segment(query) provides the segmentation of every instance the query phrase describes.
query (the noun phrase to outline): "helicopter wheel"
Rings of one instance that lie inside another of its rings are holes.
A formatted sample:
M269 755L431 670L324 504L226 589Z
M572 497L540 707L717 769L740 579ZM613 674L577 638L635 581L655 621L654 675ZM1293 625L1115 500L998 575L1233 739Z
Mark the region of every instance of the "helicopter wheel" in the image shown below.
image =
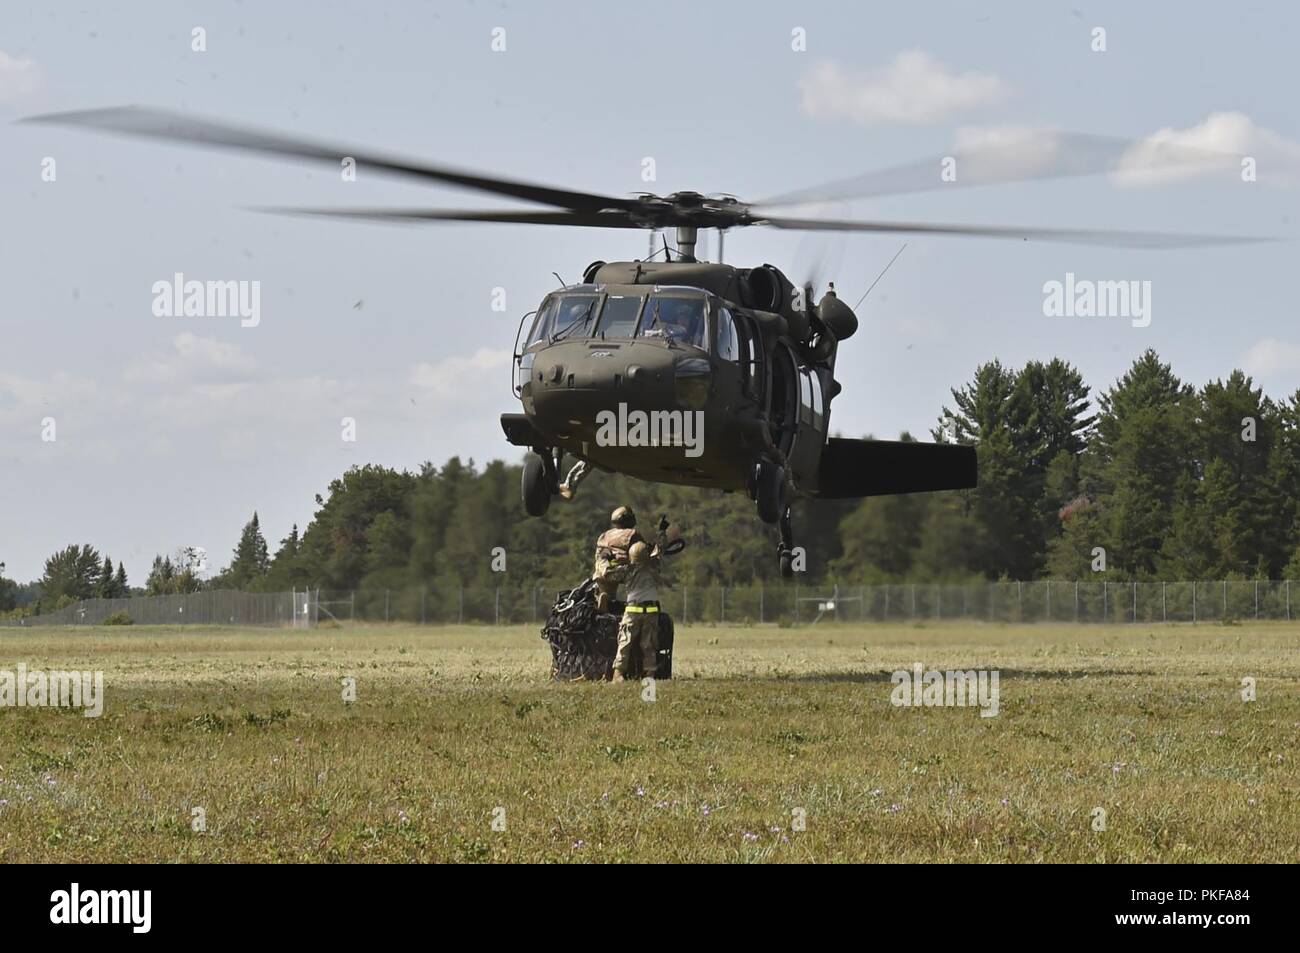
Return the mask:
M793 577L792 553L788 551L784 551L780 553L779 561L781 578L788 579Z
M784 467L765 461L759 464L755 485L755 496L759 518L765 523L770 524L777 523L785 509L784 492Z
M535 453L529 453L526 458L522 478L522 497L524 508L529 516L538 517L543 516L548 510L552 495L545 464L541 456Z

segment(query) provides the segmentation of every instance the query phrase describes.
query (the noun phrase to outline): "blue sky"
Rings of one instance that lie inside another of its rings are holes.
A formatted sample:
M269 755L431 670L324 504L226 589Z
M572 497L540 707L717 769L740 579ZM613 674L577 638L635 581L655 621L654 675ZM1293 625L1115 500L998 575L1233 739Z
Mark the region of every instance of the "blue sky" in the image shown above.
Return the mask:
M509 351L518 321L561 276L573 280L590 260L638 257L646 246L641 233L484 225L402 227L277 218L243 210L252 205L494 205L471 194L361 176L345 185L336 170L11 123L47 111L137 103L193 112L590 191L728 191L750 200L951 150L960 137L1008 126L1047 127L1141 138L1163 131L1175 141L1259 158L1258 182L1216 175L1128 186L1105 177L932 192L856 202L836 212L883 219L1294 235L1297 206L1297 11L1276 4L812 3L189 3L161 2L5 5L0 12L0 252L6 297L0 328L0 559L19 580L39 576L44 556L69 543L87 541L123 561L139 585L154 554L200 544L222 565L255 507L272 545L313 513L313 497L348 465L372 461L405 468L451 456L514 459L496 417L517 407L509 391ZM1195 384L1243 366L1276 398L1296 390L1300 360L1294 289L1295 242L1195 250L1149 251L968 239L915 238L862 309L862 331L841 349L833 427L849 435L923 432L979 361L1069 358L1099 390L1150 345ZM778 264L799 279L816 264L854 302L903 242L887 236L806 236L756 228L727 236L728 261ZM150 287L178 272L197 278L262 282L261 324L243 329L236 318L155 318ZM1043 316L1043 285L1070 272L1087 279L1152 281L1152 322ZM340 440L342 417L357 419L356 443ZM645 156L655 158L657 182L641 181ZM1094 27L1106 29L1106 52L1091 50ZM206 30L207 51L191 50L193 28ZM492 311L493 288L505 288L507 311ZM43 418L56 420L57 440L41 440ZM44 158L56 159L56 181L41 181ZM790 48L794 29L806 31L806 51ZM496 27L505 29L505 52L490 49Z

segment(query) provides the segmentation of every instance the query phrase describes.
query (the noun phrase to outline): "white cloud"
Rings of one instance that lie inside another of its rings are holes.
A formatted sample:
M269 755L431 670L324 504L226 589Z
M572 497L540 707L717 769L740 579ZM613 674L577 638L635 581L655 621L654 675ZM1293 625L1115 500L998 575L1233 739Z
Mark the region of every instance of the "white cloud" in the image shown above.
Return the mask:
M1247 351L1241 362L1243 370L1253 376L1266 377L1282 373L1294 373L1300 370L1300 346L1281 341L1271 337L1260 340Z
M470 357L447 357L435 363L421 362L412 369L410 383L436 397L460 397L465 398L509 385L509 377L506 371L511 362L511 351L484 347L479 349Z
M926 123L939 121L957 112L987 105L1006 97L1011 87L996 75L975 71L956 73L923 50L909 50L900 53L886 68L868 72L855 72L829 60L818 62L799 81L803 112L817 119L847 119L862 123Z
M1213 174L1229 177L1228 181L1240 181L1241 160L1248 156L1255 159L1258 182L1286 186L1300 185L1300 144L1257 124L1248 116L1239 112L1217 112L1198 124L1184 129L1163 128L1137 143L1121 158L1114 180L1121 185L1138 186L1172 183Z
M13 102L35 92L41 85L39 73L33 60L29 58L14 57L0 49L0 102Z
M490 424L497 411L519 406L509 395L511 351L482 348L472 354L417 364L404 373L357 378L261 371L253 358L234 344L183 332L175 337L167 351L147 356L120 372L97 379L57 373L45 379L0 374L0 461L68 465L73 461L118 466L125 460L188 461L204 458L205 465L242 464L271 457L344 452L359 460L384 448L426 443L432 456L475 453L509 457L515 454ZM344 416L356 418L363 437L356 445L340 441L340 421ZM57 419L58 442L41 443L41 420L48 415Z
M231 382L248 379L256 368L256 361L235 345L185 332L173 338L171 353L148 357L128 367L124 376L130 383L170 383Z

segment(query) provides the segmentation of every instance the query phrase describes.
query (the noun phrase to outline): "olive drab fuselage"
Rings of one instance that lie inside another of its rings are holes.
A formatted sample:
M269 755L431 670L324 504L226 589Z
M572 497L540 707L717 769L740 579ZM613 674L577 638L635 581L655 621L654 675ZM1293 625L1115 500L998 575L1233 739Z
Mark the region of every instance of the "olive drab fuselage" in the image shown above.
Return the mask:
M729 265L694 262L598 264L588 269L587 282L552 292L540 307L515 362L515 390L525 413L502 419L510 441L534 448L559 448L600 468L654 481L727 490L749 490L758 462L765 460L784 466L791 489L813 493L829 420L829 397L839 389L833 380L834 344L817 351L791 336L790 327L806 328L809 319L799 312L815 307L780 278L760 290L774 311L745 305L753 296L744 270ZM674 312L698 318L698 326L678 333L669 323ZM640 434L634 428L639 420L647 425Z

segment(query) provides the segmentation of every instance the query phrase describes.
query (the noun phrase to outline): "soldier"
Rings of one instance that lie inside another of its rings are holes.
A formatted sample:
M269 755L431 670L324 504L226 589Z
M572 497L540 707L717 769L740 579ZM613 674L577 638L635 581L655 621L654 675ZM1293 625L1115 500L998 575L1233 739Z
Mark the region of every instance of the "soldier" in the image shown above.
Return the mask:
M596 581L598 590L597 597L597 612L606 612L629 566L629 551L633 543L641 539L640 535L636 530L636 516L629 507L619 506L611 515L611 527L597 539L592 579Z
M661 552L657 545L653 551L645 541L639 540L631 545L629 552L629 565L624 578L626 585L626 607L620 623L616 655L614 660L612 682L624 682L632 654L637 651L641 652L643 677L654 677L657 664L658 636L660 622L658 592Z

